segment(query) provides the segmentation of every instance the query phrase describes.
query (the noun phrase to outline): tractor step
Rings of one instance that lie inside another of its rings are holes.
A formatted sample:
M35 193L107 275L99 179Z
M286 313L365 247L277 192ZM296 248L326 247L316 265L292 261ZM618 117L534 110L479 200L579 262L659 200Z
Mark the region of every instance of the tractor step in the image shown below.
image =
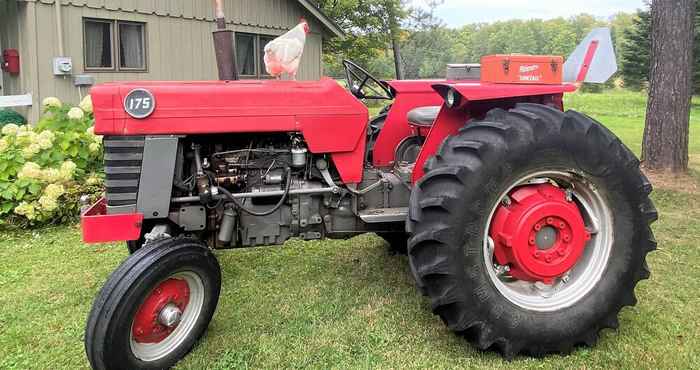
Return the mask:
M402 207L398 208L371 209L358 212L361 220L367 223L376 223L399 222L403 222L406 220L408 213L408 207Z

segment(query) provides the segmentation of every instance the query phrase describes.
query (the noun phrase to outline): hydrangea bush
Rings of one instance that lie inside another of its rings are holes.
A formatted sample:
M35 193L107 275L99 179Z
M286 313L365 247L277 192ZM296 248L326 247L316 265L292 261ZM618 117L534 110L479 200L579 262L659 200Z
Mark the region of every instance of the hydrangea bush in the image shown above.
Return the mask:
M98 194L102 188L102 137L94 135L93 126L92 104L89 95L76 107L67 106L56 98L48 98L43 101L44 114L35 127L8 124L2 128L0 139L0 224L33 225L62 222L77 216L80 207L79 199L82 194Z

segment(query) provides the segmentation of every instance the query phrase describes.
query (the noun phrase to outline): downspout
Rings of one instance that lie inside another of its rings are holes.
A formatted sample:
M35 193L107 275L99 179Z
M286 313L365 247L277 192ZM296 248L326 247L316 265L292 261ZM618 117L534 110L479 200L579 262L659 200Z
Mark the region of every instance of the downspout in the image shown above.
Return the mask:
M56 24L56 33L58 41L58 53L61 57L65 56L65 53L63 39L63 33L61 7L61 0L54 0L54 4Z

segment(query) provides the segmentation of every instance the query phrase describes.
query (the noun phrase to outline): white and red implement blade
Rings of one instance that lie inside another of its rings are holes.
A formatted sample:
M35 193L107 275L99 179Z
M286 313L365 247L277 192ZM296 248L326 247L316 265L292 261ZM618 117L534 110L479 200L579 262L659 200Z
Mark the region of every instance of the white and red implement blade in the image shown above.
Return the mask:
M577 47L567 60L564 66L564 81L568 82L583 83L605 83L618 70L615 52L613 47L610 30L607 28L595 28Z

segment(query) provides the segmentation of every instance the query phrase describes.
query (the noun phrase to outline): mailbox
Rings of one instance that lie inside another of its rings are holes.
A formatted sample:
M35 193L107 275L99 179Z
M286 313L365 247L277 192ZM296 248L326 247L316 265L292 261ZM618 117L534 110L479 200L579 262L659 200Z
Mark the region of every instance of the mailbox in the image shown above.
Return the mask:
M19 53L17 49L5 49L2 53L2 70L8 73L13 74L20 74L20 68Z

